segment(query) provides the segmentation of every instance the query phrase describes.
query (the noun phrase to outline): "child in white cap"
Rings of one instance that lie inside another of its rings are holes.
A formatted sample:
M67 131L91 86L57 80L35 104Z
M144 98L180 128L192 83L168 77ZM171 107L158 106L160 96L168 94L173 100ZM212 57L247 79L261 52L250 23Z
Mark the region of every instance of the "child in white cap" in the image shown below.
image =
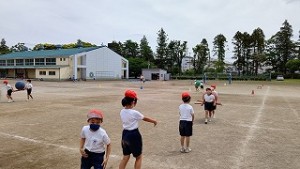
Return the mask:
M80 147L80 152L82 156L81 159L81 169L89 169L94 166L94 169L105 169L106 166L111 152L110 138L108 136L106 132L100 125L103 121L103 114L100 110L94 109L93 109L88 112L87 117L87 122L90 124L83 127L81 132Z

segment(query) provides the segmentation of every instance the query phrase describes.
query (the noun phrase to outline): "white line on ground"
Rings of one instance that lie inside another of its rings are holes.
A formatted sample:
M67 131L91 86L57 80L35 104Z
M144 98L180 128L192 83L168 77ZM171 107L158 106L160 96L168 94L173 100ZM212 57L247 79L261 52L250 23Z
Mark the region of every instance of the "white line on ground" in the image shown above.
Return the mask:
M250 140L254 138L254 134L256 129L258 129L257 125L261 117L263 110L265 106L265 102L268 95L269 95L269 90L270 88L269 85L265 93L260 107L256 114L254 121L250 127L245 139L243 140L242 140L241 144L242 144L240 149L239 150L236 155L237 159L236 160L235 166L233 166L234 169L238 169L241 168L243 161L245 157L249 151L248 148L248 144L250 141Z
M45 142L38 140L28 138L21 136L16 135L12 135L7 133L0 132L0 135L2 135L6 137L12 138L23 141L28 142L34 143L36 144L40 144L44 145L51 146L61 149L67 150L71 150L75 152L75 151L79 153L79 149L77 148L70 147L62 145L54 144ZM120 158L120 156L116 155L110 155L110 157L116 158Z

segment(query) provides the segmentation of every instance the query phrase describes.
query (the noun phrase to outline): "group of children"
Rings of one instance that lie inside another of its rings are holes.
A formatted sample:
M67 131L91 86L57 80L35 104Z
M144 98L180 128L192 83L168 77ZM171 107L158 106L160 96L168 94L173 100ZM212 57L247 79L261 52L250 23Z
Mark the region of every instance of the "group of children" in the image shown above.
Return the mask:
M120 116L122 123L123 128L121 144L123 152L123 157L119 164L119 169L125 169L128 162L131 154L135 157L134 169L141 169L142 163L142 148L143 146L142 137L138 128L141 120L152 123L156 126L157 125L157 121L151 118L145 116L138 111L133 109L136 105L138 100L137 95L133 90L126 90L123 98L121 102L123 107L123 108L120 112ZM111 150L111 145L110 140L106 132L100 125L103 121L103 113L99 110L90 110L87 116L89 125L83 127L81 133L80 147L81 159L81 169L89 169L93 166L96 169L105 169Z
M12 93L20 90L19 88L18 90L14 90L14 88L10 85L8 80L4 80L3 83L5 86L7 92L6 96L8 100L8 102L14 102L13 98L12 97ZM26 84L24 88L25 89L21 89L22 90L27 90L27 102L30 98L33 99L33 97L31 93L32 93L32 90L33 86L30 79L28 79Z
M135 157L134 169L141 169L142 163L142 146L143 148L142 136L138 128L141 120L152 123L156 126L158 122L154 119L145 116L141 113L133 108L136 106L138 99L136 92L132 90L126 90L123 99L121 101L123 108L120 112L120 116L123 128L122 135L121 144L123 152L123 157L119 164L119 169L125 169L131 154ZM99 110L90 110L87 115L89 125L83 127L81 133L80 147L81 159L81 169L90 169L92 166L96 169L103 169L106 167L111 151L111 142L105 130L100 126L103 121L103 113ZM190 105L191 97L188 92L184 92L181 94L183 103L179 105L179 133L181 137L180 140L181 147L180 152L185 153L191 152L190 143L190 138L193 133L194 111L193 107ZM217 93L215 90L216 86L212 84L211 88L206 88L206 91L203 95L201 105L204 105L205 113L205 124L207 124L208 118L214 117L214 111L218 102L217 101Z

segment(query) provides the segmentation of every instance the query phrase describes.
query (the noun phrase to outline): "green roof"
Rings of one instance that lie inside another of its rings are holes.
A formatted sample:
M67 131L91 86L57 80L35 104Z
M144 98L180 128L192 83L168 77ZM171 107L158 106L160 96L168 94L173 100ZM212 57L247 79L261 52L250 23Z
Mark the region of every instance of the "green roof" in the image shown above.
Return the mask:
M93 50L101 48L102 47L90 47L86 48L79 48L65 49L47 50L32 51L16 52L11 53L2 55L0 55L0 60L3 59L21 59L34 58L45 57L49 58L58 57L67 57L75 54L92 51Z

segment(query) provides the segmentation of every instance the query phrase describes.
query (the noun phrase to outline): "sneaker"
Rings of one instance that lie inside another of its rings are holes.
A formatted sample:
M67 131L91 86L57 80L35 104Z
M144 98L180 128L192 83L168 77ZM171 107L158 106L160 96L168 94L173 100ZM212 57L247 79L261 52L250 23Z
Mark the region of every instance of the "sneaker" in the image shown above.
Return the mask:
M211 118L210 117L209 122L211 122Z
M188 153L192 151L191 148L186 148L185 151L185 153Z
M185 151L184 147L183 149L182 147L180 150L181 153L184 153Z
M208 123L206 118L205 120L205 124L207 124Z

